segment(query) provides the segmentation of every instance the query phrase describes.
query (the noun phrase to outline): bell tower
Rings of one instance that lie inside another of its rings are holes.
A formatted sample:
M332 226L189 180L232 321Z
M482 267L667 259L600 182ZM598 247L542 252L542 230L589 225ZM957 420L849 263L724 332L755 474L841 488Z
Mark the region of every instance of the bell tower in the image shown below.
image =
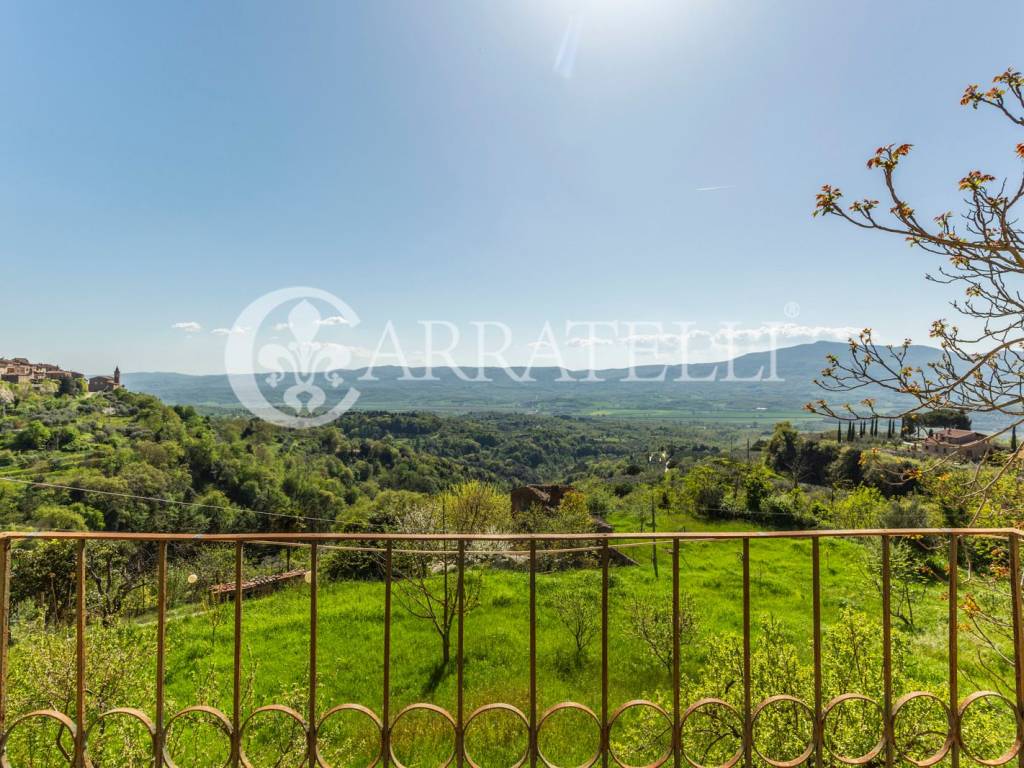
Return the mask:
M118 366L115 366L113 377L114 384L119 386L120 382L120 370Z

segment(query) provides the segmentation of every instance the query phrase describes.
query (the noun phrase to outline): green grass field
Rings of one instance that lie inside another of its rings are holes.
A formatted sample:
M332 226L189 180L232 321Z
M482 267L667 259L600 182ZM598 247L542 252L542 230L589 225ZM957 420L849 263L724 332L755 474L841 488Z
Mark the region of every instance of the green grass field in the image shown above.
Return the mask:
M343 702L361 703L380 713L383 694L383 586L378 583L324 583L320 591L318 650L320 712ZM526 573L491 570L485 575L480 606L467 615L465 627L465 713L491 702L506 702L528 712L529 624L528 582ZM249 708L271 703L289 703L304 712L307 690L309 587L300 584L268 598L245 600L243 627L244 664ZM659 579L654 577L649 544L629 551L642 565L613 569L610 581L610 708L635 698L667 700L671 688L669 672L628 631L631 592L652 592L663 606L671 606L671 559L666 544L659 553ZM809 541L765 540L751 543L751 601L755 651L760 637L760 619L770 616L779 622L807 665L811 661L811 562ZM229 711L233 636L229 612L214 632L209 613L174 621L169 634L168 694L180 706L197 700L197 669L203 670L203 701ZM600 643L595 639L583 664L573 663L572 640L559 622L554 607L559 581L569 576L557 573L538 576L538 704L540 711L560 701L575 700L600 712ZM680 586L695 602L701 639L742 632L741 544L737 542L694 542L681 545ZM410 615L396 598L392 628L391 711L426 700L456 712L456 669L439 670L440 644L428 622ZM844 607L851 606L872 616L880 616L880 598L864 577L859 544L829 540L822 545L822 617L826 630ZM919 602L919 626L927 628L912 637L914 677L941 692L945 678L946 603L941 585L934 585ZM437 716L417 712L395 730L396 751L407 764L428 765L445 753L451 738ZM525 736L510 714L497 713L476 722L467 739L471 752L511 764L525 745ZM592 751L594 732L581 716L568 712L545 726L542 748L559 764L578 764ZM683 678L698 678L707 653L699 639L682 648ZM353 731L359 716L348 715L348 736L355 739L355 750L369 758L373 739L366 722ZM601 571L592 568L582 575L597 589ZM331 737L327 728L323 741L354 748L352 742ZM691 519L689 530L701 528Z
M383 583L321 580L319 592L318 713L351 701L380 713L383 699ZM528 713L529 627L528 575L522 571L485 568L479 605L467 615L465 625L465 714L487 703L506 702ZM243 600L243 712L268 704L287 704L304 715L308 708L309 585L300 583L264 597ZM629 630L631 595L648 594L667 610L671 605L671 546L665 541L658 550L659 577L655 578L649 542L627 551L640 565L610 569L609 708L638 697L671 703L671 674ZM233 605L226 603L213 607L179 606L168 625L167 697L169 713L197 703L232 712ZM709 647L720 637L741 635L742 627L741 542L694 541L681 544L680 590L693 600L698 630L682 647L683 704L708 664ZM761 620L772 616L807 669L812 659L811 542L775 539L751 541L751 614L755 655L763 642ZM580 579L599 594L599 568L537 575L538 711L570 699L600 712L600 639L596 636L582 662L575 659L573 643L555 611L561 582ZM396 586L393 610L390 696L392 716L407 704L428 701L457 713L456 664L440 669L440 641L429 622L409 614ZM845 539L821 542L822 620L826 634L847 606L880 621L880 598L865 571L862 545ZM916 685L942 694L946 685L947 604L944 584L935 580L917 600L917 630L909 633L894 619L895 637L908 644L908 673ZM437 714L420 711L403 718L393 733L396 754L408 766L439 765L452 747L451 730ZM511 765L526 746L526 731L510 712L490 712L474 722L467 732L467 749L483 765ZM332 766L369 764L378 743L369 719L348 711L331 718L320 733L323 756ZM593 753L598 731L581 713L563 712L544 725L540 748L557 765L577 765ZM253 765L297 765L302 747L297 731L288 731L280 714L259 715L245 733ZM178 724L172 750L180 767L214 764L227 756L227 740L196 720ZM617 724L612 739L625 739L643 727L658 732L658 720L638 709ZM729 524L665 517L659 524L676 531L726 530ZM153 709L153 668L131 701L106 703ZM146 664L153 664L155 641L151 616L142 618ZM974 664L970 648L961 640L961 695L971 688L963 672ZM633 759L656 757L668 736ZM24 646L14 645L10 663L17 665ZM279 762L273 755L288 748L290 758ZM102 629L90 624L89 638Z

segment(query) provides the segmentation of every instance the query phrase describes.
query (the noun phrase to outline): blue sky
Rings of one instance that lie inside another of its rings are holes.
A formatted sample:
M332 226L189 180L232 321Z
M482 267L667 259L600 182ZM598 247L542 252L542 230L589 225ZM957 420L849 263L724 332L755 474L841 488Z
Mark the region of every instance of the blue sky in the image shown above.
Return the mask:
M887 337L924 339L930 319L946 314L943 291L921 279L934 262L898 241L809 216L816 190L826 180L853 194L880 194L863 161L879 143L910 141L917 147L901 172L910 202L929 215L957 205L956 179L976 166L1000 175L1020 172L1011 148L1021 138L994 115L958 107L962 87L1024 62L1019 40L1024 4L791 0L564 0L402 3L55 3L35 0L0 4L0 263L3 267L0 353L49 360L89 372L109 369L214 372L223 368L224 335L244 306L266 292L292 285L311 285L341 296L361 317L360 327L332 329L341 343L371 348L389 319L416 350L416 320L500 320L516 334L509 359L524 360L546 321L563 335L565 320L683 320L713 329L725 321L754 329L776 321L828 331L871 324ZM620 346L606 345L607 364L622 363ZM171 327L196 322L198 332Z

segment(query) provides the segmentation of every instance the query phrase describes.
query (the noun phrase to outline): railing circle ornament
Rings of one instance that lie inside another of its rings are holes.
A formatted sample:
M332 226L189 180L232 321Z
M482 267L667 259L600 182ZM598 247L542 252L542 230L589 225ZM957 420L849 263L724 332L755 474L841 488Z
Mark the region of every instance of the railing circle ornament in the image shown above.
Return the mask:
M813 710L804 702L797 697L787 694L781 694L772 696L762 701L751 712L751 747L758 757L774 768L796 768L806 762L814 752L815 744L813 725L815 719ZM775 760L764 755L758 748L754 733L760 716L765 709L779 703L789 703L797 705L809 718L812 724L812 738L805 748L796 758L788 760Z
M529 720L523 712L514 706L506 703L492 703L480 707L473 711L466 720L463 729L463 757L470 768L482 768L472 758L466 745L469 728L476 718L490 712L508 712L514 715L527 729L527 746L522 756L508 768L521 768L529 758L530 752L530 727Z
M537 724L537 754L542 763L549 768L559 768L545 756L540 748L540 734L543 726L549 718L559 712L571 710L582 712L590 718L597 725L599 733L598 747L590 758L575 768L592 768L600 759L604 740L600 719L592 709L578 702L566 701L554 705L546 710L539 718Z
M365 768L375 768L383 756L383 725L381 720L373 710L360 704L352 703L346 703L333 707L323 714L316 725L316 730L314 735L316 764L322 768L333 768L323 756L319 747L319 735L326 721L337 713L350 711L361 714L368 718L377 730L378 738L378 749L373 759Z
M203 705L195 705L181 710L170 717L166 722L164 730L164 753L163 758L167 768L179 768L171 757L167 748L168 738L174 723L186 716L196 714L212 719L214 724L227 736L230 744L232 740L233 729L231 720L221 711L215 707ZM229 755L223 766L226 768L231 765L233 756L229 746Z
M666 710L656 703L648 700L636 699L627 702L618 707L610 717L608 726L609 738L608 753L620 768L659 768L666 763L672 755L673 751L671 743L667 749L654 761L643 766L633 766L622 761L612 748L610 735L613 727L620 716L630 709L645 707L652 709L660 715L668 723L669 732L673 730L672 719Z
M732 768L740 762L744 755L744 745L742 739L739 748L728 760L716 766L706 766L694 760L687 754L683 737L683 729L688 719L697 712L711 707L721 707L734 716L742 723L743 718L737 710L727 702L721 699L708 697L696 701L687 708L681 717L679 739L681 755L692 768Z
M454 735L457 739L457 725L455 719L445 708L429 703L422 702L408 705L397 713L391 723L390 731L393 735L395 728L402 717L414 711L425 711L437 714L449 723ZM408 768L397 757L394 750L394 739L391 738L388 748L390 759L395 768ZM453 743L452 751L446 760L442 762L439 768L447 768L454 762L456 755L457 745Z
M928 768L942 761L949 752L956 740L956 736L951 725L950 710L946 702L934 694L923 691L915 691L906 694L899 698L893 707L892 715L894 738L894 747L899 757L904 760L919 768ZM928 757L919 760L908 755L895 739L895 722L901 710L911 702L918 699L938 702L946 717L947 727L947 736L942 746L933 754Z
M962 751L972 760L982 765L991 767L1002 766L1018 755L1022 746L1022 722L1016 706L1006 697L998 692L982 690L968 695L961 703L958 709L956 737ZM1014 714L1016 733L1013 745L999 757L994 759L981 758L971 753L964 740L962 730L963 718L970 706L983 699L993 699L1003 702Z
M240 723L238 742L238 756L240 765L244 768L255 768L247 756L244 749L244 737L246 729L256 716L267 713L281 714L289 718L299 725L307 739L306 743L308 746L308 737L309 731L308 726L303 716L293 709L284 705L273 704L257 707Z
M68 730L73 739L76 735L77 730L73 721L66 715L56 710L50 709L32 711L13 720L0 738L0 768L12 768L7 753L7 744L12 733L17 726L32 719L49 719L55 721L64 728Z
M86 728L85 737L86 744L90 743L90 736L97 725L109 717L121 716L131 718L137 720L146 729L151 741L155 746L156 734L156 726L148 715L139 709L125 707L123 708L114 708L106 711L97 716Z
M884 711L882 706L875 700L865 695L857 693L847 693L835 697L823 707L820 726L823 744L828 717L832 712L848 702L861 701L871 704L878 710L880 717L880 722L884 722ZM884 733L879 741L867 752L857 757L851 757L839 754L829 748L829 753L837 760L848 765L859 766L868 764L880 754L885 747L885 738Z

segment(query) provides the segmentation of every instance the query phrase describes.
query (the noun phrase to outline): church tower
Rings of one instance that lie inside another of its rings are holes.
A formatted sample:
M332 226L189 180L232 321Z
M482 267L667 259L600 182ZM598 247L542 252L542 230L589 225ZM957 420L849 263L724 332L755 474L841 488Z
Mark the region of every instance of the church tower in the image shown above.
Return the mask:
M120 382L120 371L118 366L115 366L113 377L114 384L119 386Z

